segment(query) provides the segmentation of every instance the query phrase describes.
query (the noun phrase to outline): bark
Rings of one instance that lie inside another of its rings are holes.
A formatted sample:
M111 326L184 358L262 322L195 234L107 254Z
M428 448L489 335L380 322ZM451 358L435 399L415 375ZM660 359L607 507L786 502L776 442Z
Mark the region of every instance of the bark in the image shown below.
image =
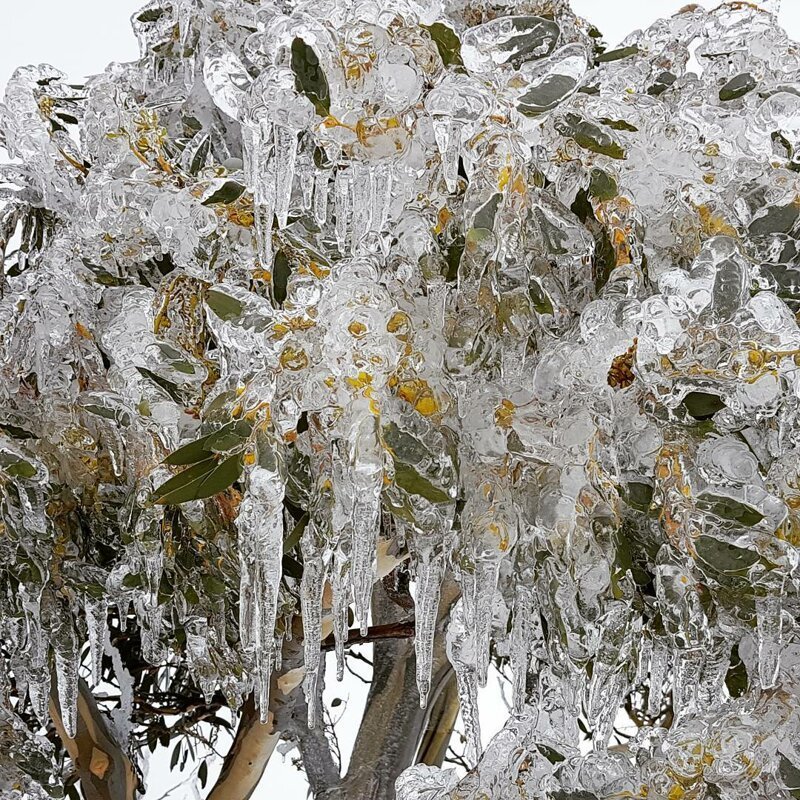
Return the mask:
M105 715L98 707L93 694L82 678L79 682L77 730L74 738L67 737L64 727L54 681L49 704L50 716L79 776L84 797L88 800L134 800L139 783L133 764L114 738L107 724Z
M346 777L341 784L323 795L326 800L392 800L395 795L394 787L396 779L403 770L417 761L418 748L425 735L434 710L442 711L439 701L453 678L452 668L446 658L443 628L451 606L458 595L457 587L449 581L443 588L433 662L431 702L428 710L420 709L415 673L415 654L412 640L375 641L373 652L373 676L366 706ZM373 618L378 625L397 623L405 612L390 600L382 585L378 584L374 589L372 606ZM443 730L442 735L430 755L438 756L449 740Z
M348 645L373 641L373 679L346 778L341 778L322 727L308 729L307 708L302 689L302 631L299 624L291 640L284 643L281 674L272 675L269 723L262 725L251 699L245 706L233 745L225 759L220 777L207 800L247 800L252 797L279 739L291 740L297 743L313 796L319 800L393 800L395 780L403 770L414 763L441 764L449 742L458 708L454 676L445 652L444 624L459 593L455 582L449 581L443 586L435 644L430 702L427 710L420 709L415 674L415 658L412 634L413 628L406 611L392 601L380 583L374 588L372 613L376 624L364 638L355 630L348 639Z
M267 723L261 723L252 695L244 704L235 739L224 761L221 773L207 800L248 800L253 794L280 739L280 733L275 724L274 715L271 711Z
M441 766L445 758L455 725L459 710L459 699L455 673L451 672L448 678L444 681L438 697L432 700L431 712L420 745L416 762L434 766Z
M260 781L278 742L282 739L290 739L298 742L309 782L313 792L317 793L339 781L339 774L323 731L308 729L306 704L302 689L302 663L303 659L301 629L299 625L294 629L292 640L284 642L282 654L282 671L272 675L270 690L269 719L262 725L252 695L245 704L234 741L223 763L222 772L207 800L248 800L253 794Z

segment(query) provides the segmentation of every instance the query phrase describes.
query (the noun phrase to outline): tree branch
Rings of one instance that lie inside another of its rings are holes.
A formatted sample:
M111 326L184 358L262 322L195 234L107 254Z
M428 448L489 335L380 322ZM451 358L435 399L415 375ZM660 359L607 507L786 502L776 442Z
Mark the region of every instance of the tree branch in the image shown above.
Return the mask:
M280 732L274 724L274 715L270 711L268 723L262 723L251 694L244 705L235 739L224 761L221 773L207 800L248 800L253 794L280 739Z
M413 637L415 633L415 624L413 619L402 621L369 627L367 635L362 635L359 629L349 629L346 646L361 644L390 639L408 639ZM322 642L321 649L325 651L333 650L336 645L332 633Z
M79 776L85 800L134 800L139 782L130 759L115 740L107 724L105 715L100 710L90 689L84 680L80 678L77 705L78 714L76 734L74 738L67 737L63 722L57 691L57 682L53 680L49 706L49 712L58 734L74 765Z

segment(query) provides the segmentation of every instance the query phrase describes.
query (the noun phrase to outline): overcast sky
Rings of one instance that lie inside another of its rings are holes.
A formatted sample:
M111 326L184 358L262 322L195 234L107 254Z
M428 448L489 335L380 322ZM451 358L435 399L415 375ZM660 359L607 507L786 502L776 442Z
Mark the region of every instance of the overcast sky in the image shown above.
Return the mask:
M75 83L87 75L102 71L110 61L130 61L138 55L138 48L129 23L130 16L144 4L142 0L24 0L14 3L13 13L5 14L0 32L0 97L10 76L17 65L47 63L65 71ZM612 47L633 30L646 27L657 18L670 15L685 5L689 0L572 0L573 10L595 23ZM330 680L326 691L328 700L338 696L346 701L344 716L338 728L342 751L346 754L352 745L366 693L366 685L349 675L341 686ZM291 764L291 757L275 756L271 761L255 800L264 797L285 797L289 800L303 800L306 785L301 775ZM484 744L499 728L507 717L497 684L487 687L480 699ZM147 800L159 800L172 784L168 769L169 752L152 765ZM800 0L785 0L779 16L782 24L795 39L800 39ZM717 0L701 0L700 5L711 8L719 4ZM168 796L176 799L190 796L179 789ZM219 768L212 768L209 775L212 785Z
M14 68L20 64L49 63L65 71L74 80L102 70L108 62L132 60L137 54L136 41L130 29L129 18L144 3L140 0L32 0L15 3L13 13L4 15L0 38L0 90L4 86ZM609 44L615 44L632 30L645 27L655 19L673 13L686 4L687 0L572 0L575 11L593 22L604 34ZM780 13L782 24L794 38L800 39L800 1L784 0ZM704 0L699 4L711 8L718 4L715 0Z

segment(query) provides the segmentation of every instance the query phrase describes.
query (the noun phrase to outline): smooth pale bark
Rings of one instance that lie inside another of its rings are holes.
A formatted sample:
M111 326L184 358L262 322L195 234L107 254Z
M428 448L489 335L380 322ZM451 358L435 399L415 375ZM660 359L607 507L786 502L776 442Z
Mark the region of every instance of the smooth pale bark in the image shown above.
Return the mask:
M99 708L86 682L80 679L77 709L77 730L74 738L67 737L56 692L56 681L54 680L49 705L50 716L79 776L84 797L88 800L134 800L139 783L133 764L114 738L107 724L105 715Z
M275 724L274 716L271 711L267 723L261 723L259 714L251 696L244 704L235 739L225 759L221 773L207 800L248 800L253 794L280 739L281 735Z

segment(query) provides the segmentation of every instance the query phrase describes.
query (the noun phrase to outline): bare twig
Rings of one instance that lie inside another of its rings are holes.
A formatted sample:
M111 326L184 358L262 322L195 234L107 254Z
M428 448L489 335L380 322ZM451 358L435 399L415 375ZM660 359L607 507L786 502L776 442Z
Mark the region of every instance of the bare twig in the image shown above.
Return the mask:
M366 635L362 635L359 629L351 629L348 634L346 646L354 645L389 639L405 639L414 637L414 619L411 620L370 627ZM323 641L321 647L323 651L333 650L335 646L335 641L332 634Z

